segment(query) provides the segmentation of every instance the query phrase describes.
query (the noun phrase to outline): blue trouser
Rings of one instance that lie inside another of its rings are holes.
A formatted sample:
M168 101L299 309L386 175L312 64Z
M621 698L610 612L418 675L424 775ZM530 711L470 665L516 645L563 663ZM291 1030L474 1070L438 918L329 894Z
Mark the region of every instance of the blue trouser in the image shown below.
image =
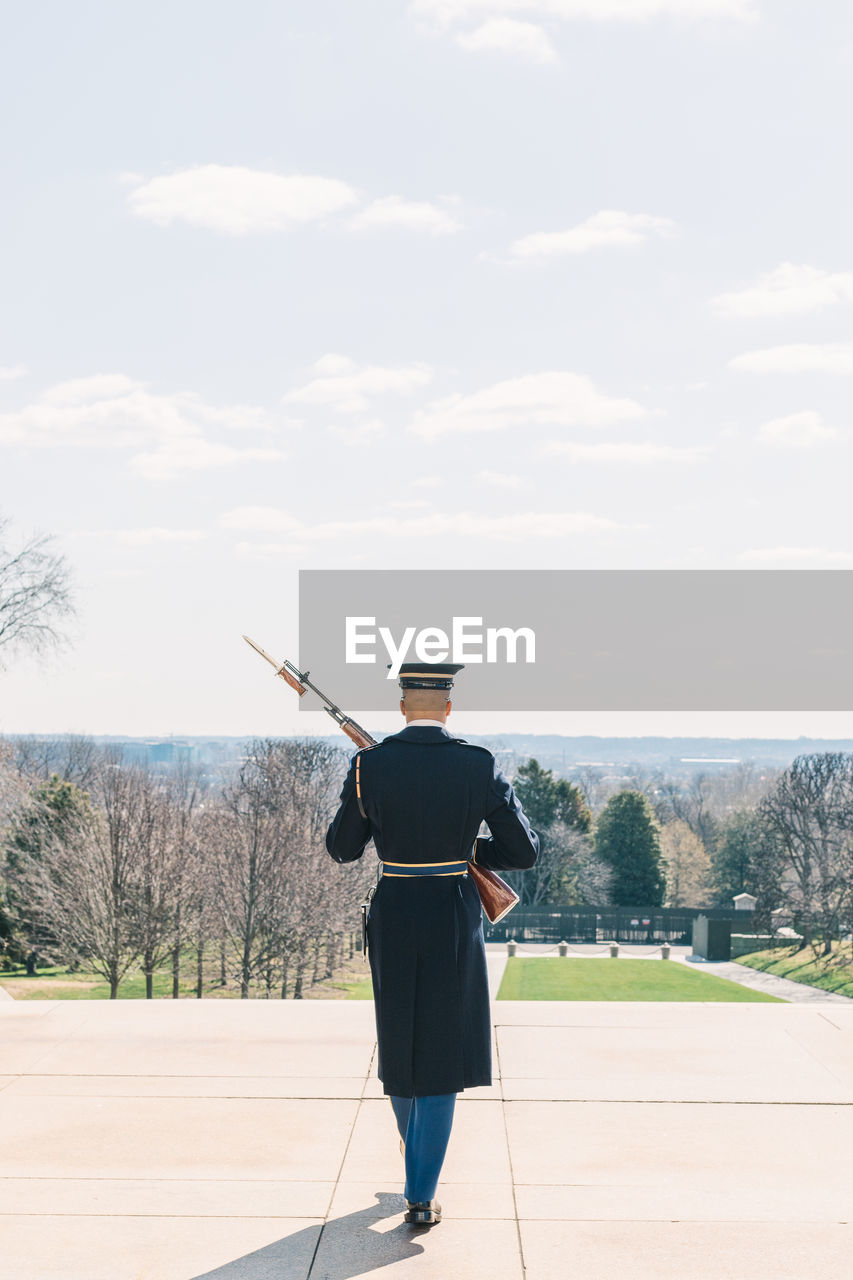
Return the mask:
M411 1098L388 1094L394 1111L399 1132L405 1144L405 1164L406 1178L404 1194L410 1203L426 1203L435 1197L439 1176L446 1152L453 1120L456 1093L419 1096Z

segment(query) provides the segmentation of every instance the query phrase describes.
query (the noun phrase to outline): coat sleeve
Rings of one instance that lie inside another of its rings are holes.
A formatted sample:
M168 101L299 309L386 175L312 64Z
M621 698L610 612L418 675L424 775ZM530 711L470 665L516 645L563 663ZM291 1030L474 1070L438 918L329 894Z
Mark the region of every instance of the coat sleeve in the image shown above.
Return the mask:
M495 870L528 869L535 864L539 851L539 837L531 827L509 782L494 761L485 815L485 821L491 833L489 837L477 837L474 859L478 865Z
M367 844L371 837L371 829L369 820L361 815L356 794L355 775L355 766L356 756L353 756L341 791L339 807L328 829L326 836L326 847L328 852L335 861L342 863L354 861L361 857Z

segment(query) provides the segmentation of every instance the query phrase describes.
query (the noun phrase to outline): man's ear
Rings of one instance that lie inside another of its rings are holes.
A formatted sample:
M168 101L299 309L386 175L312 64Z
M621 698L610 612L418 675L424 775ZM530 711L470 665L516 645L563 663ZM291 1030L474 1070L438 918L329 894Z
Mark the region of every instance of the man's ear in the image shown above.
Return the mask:
M405 701L401 696L399 704L401 714L405 715Z
M448 698L446 705L446 710L445 715L449 717L452 707L452 701Z

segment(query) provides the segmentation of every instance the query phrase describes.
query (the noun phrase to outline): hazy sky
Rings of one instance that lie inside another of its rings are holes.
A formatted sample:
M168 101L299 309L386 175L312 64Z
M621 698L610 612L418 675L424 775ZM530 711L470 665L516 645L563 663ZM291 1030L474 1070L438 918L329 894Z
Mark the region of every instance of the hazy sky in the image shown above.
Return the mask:
M10 9L0 57L3 170L0 365L0 507L19 531L49 530L74 566L80 612L74 647L45 668L20 660L0 677L0 732L261 733L326 730L326 719L304 717L239 638L245 630L278 655L296 658L296 570L309 567L851 568L853 277L849 127L853 105L853 10L847 0L320 0L309 3L76 2ZM459 732L518 728L573 732L853 733L853 716L466 716L460 687L455 722Z

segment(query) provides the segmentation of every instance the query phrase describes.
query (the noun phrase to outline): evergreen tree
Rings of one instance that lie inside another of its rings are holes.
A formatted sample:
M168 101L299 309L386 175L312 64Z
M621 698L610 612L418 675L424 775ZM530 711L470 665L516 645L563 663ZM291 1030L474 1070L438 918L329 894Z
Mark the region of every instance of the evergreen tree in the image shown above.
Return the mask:
M756 894L757 889L753 865L761 847L769 835L766 825L758 811L742 808L733 812L721 827L719 841L713 856L714 887L718 905L730 906L734 895L744 892Z
M566 779L555 777L552 770L543 769L534 757L518 768L514 788L525 812L534 830L546 830L558 822L581 832L589 832L592 822L592 816L581 791L575 784Z
M7 968L14 964L23 963L26 955L26 950L22 943L15 934L13 917L5 905L1 890L0 892L0 968Z
M17 882L22 865L40 862L45 851L57 840L62 841L80 816L90 812L89 796L73 783L54 774L33 789L22 808L15 816L7 834L5 854L7 884L5 906L0 907L0 934L4 935L4 950L9 960L26 963L28 973L34 974L39 947L50 947L55 940L51 932L32 918L26 898Z
M712 855L712 873L714 892L714 905L730 907L735 894L746 892L756 896L753 927L763 930L772 926L771 910L781 905L784 877L784 854L777 836L759 811L741 808L734 811L720 829L719 843Z
M28 802L14 820L9 835L7 857L10 867L14 868L22 852L37 857L49 839L63 836L71 820L89 807L89 796L73 783L62 778L57 774L52 774L50 778L33 789Z
M640 791L624 790L612 796L598 817L595 833L595 851L613 870L611 889L612 902L617 905L636 906L662 906L665 887L658 830L649 800Z
M519 894L523 905L576 902L583 886L598 885L602 880L590 855L588 833L593 819L581 791L575 784L557 777L532 757L518 769L513 785L527 817L540 839L540 851L535 867L523 873L503 873Z

